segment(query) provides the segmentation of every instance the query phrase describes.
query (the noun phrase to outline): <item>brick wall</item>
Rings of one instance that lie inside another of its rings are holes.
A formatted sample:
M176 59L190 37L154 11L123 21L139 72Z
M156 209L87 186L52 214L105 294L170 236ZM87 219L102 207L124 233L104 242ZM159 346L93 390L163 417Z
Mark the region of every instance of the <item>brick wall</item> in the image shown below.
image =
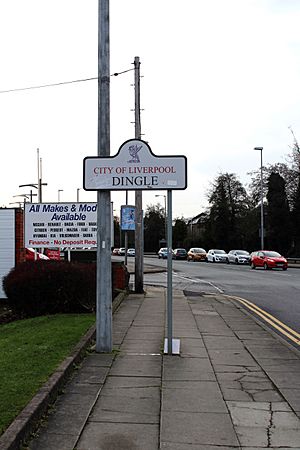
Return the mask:
M26 261L25 260L24 236L24 212L21 208L17 208L15 214L15 264Z

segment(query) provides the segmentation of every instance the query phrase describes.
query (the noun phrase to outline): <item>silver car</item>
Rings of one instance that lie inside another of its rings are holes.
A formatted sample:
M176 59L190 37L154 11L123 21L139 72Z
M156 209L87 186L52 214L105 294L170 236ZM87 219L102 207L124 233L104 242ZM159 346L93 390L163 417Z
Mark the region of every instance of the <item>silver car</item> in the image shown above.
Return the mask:
M242 250L230 250L228 254L228 257L229 263L242 264L250 264L250 255L248 251Z
M218 249L210 249L207 254L207 262L214 262L212 263L218 262L222 262L229 263L228 259L228 255L224 250Z

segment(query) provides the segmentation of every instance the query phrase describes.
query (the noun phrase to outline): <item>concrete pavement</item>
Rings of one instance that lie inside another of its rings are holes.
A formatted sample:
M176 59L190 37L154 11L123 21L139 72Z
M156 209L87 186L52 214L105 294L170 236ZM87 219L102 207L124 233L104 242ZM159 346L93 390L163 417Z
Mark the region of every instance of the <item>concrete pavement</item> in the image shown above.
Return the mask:
M265 329L232 300L221 295L198 295L185 296L182 291L173 291L173 336L180 339L181 349L179 356L162 355L163 342L166 332L166 291L162 288L147 287L145 294L131 294L123 301L113 317L113 332L114 352L108 355L90 352L56 401L49 416L41 425L35 437L28 444L27 448L31 450L173 450L300 449L300 357L297 351Z

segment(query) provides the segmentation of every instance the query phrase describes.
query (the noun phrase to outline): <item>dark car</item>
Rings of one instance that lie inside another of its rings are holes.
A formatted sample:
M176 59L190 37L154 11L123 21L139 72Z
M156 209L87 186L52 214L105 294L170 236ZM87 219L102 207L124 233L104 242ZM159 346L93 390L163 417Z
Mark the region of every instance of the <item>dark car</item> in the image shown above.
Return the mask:
M287 270L288 264L286 259L276 251L262 250L251 253L251 268L254 269L257 267L261 267L266 270L275 268L279 268L283 270Z
M186 260L187 258L187 251L185 249L181 248L176 248L178 249L174 249L173 252L172 258L176 260Z

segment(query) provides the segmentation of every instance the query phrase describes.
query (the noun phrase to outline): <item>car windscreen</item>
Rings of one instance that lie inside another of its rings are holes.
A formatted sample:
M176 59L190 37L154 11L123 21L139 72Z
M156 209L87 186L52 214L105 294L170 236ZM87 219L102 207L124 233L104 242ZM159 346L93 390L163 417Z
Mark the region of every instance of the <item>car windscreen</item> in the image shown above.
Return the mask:
M272 251L267 251L269 252L264 252L265 256L270 257L281 257L281 256L278 252Z

